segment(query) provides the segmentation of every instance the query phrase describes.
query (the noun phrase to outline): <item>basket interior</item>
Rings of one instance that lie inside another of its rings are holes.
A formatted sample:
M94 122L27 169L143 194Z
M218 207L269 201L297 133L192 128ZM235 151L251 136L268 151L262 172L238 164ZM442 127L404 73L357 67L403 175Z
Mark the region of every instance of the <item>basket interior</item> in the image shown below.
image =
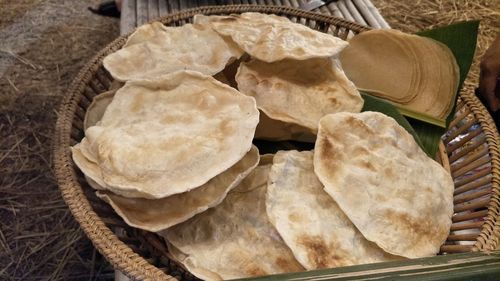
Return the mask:
M494 192L492 192L492 161L490 155L491 148L484 130L484 125L476 116L474 112L464 100L459 99L456 115L443 139L441 162L448 162L455 183L453 223L447 241L441 248L441 253L456 253L482 250L489 238L484 229L485 224L490 223L492 215L490 205ZM197 279L168 258L168 253L163 239L155 234L129 227L112 209L109 205L97 198L93 189L87 184L83 175L75 165L68 165L60 169L70 169L74 178L69 179L74 189L80 188L84 197L89 201L92 209L97 213L98 217L116 236L132 250L152 265L169 275L178 279L191 280ZM68 145L74 145L84 137L83 122L86 110L95 96L112 88L115 82L101 64L104 56L120 48L125 42L125 36L116 40L98 55L80 74L69 93L72 103L66 102L63 109L67 115L68 129L57 132L66 135L59 138L68 138ZM349 32L358 33L369 29L343 20L284 7L260 6L247 7L236 6L230 7L218 6L188 10L163 18L162 23L171 26L177 26L192 22L192 17L199 13L219 15L252 11L277 14L320 31L329 33L341 38L346 39ZM87 232L92 240L92 235Z

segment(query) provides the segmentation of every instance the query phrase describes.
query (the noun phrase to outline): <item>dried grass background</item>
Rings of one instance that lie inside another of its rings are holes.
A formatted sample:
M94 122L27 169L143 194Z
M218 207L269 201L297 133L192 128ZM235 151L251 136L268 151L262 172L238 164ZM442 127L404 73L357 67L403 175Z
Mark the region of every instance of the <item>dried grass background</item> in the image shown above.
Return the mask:
M71 216L60 195L50 169L50 158L49 149L58 107L65 90L84 62L118 35L118 20L92 15L86 8L97 1L59 0L22 0L18 1L0 0L0 251L0 280L97 280L113 278L113 271L103 258L97 253ZM392 27L409 32L445 25L462 20L481 19L480 34L475 62L467 82L467 91L471 91L477 84L479 59L499 31L500 25L500 0L421 1L372 0Z

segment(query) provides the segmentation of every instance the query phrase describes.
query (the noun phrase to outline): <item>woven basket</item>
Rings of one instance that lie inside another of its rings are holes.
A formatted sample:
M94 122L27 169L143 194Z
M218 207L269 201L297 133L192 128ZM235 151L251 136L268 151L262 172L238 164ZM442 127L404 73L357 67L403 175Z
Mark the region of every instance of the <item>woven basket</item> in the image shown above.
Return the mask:
M121 48L126 40L126 36L117 39L96 55L81 71L70 86L59 112L53 148L54 172L64 199L72 213L94 245L116 268L128 276L137 279L167 280L173 278L187 280L196 279L168 258L168 252L162 239L155 234L129 227L108 205L96 197L93 189L89 187L80 171L74 164L71 158L70 147L80 141L84 136L83 121L86 110L94 96L108 90L114 80L103 67L102 61L105 56ZM500 210L500 162L498 133L490 116L474 95L461 94L457 108L457 114L444 137L439 158L445 167L449 167L455 182L455 214L448 239L441 249L441 253L451 253L495 250L500 234L499 218ZM205 7L187 10L159 19L166 25L177 26L192 22L192 17L196 14L218 15L247 12L251 11L281 15L320 31L330 33L345 40L349 32L357 33L365 31L369 28L337 18L286 7L274 6L240 5Z

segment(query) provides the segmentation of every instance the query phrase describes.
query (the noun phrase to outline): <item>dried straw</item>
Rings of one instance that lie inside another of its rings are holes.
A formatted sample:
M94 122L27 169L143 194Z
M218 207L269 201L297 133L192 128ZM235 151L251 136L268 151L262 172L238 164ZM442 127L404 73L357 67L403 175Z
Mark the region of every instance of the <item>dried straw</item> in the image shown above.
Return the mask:
M113 271L105 261L93 248L90 242L79 229L61 198L50 169L49 147L56 117L56 109L67 87L83 63L118 34L118 21L93 15L86 11L87 6L95 4L96 0L86 1L65 1L64 5L60 0L30 0L14 1L0 0L0 32L33 11L45 7L46 14L34 13L34 18L28 18L17 30L0 41L0 68L4 67L1 62L9 61L4 74L0 76L0 280L80 280L113 279ZM371 0L392 27L412 32L467 19L482 19L476 59L467 83L469 89L477 84L478 60L499 30L498 0L473 0L465 1L421 0L411 1ZM24 50L10 49L1 44L17 42L23 38L31 40ZM44 32L36 33L38 27Z

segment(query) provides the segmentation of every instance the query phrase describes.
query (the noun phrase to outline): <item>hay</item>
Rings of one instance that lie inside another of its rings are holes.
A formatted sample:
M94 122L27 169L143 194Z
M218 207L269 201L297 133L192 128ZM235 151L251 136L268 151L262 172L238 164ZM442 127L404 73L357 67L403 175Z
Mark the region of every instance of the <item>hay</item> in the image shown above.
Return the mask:
M82 1L74 0L63 3L58 0L26 0L18 1L0 0L0 33L15 25L11 33L2 35L0 42L0 241L0 280L80 280L113 279L113 271L107 262L95 251L90 242L81 231L62 200L50 169L50 144L56 117L56 110L69 84L80 68L94 53L118 35L118 20L96 16L89 13L86 7L95 4L95 0ZM410 1L372 0L392 27L411 32L447 24L464 19L482 19L476 59L467 83L468 91L477 85L478 60L499 30L499 8L496 0L442 1L420 0Z
M57 0L32 0L14 1L0 0L0 76L0 280L79 280L112 279L114 275L112 268L97 252L76 223L61 197L50 168L50 148L57 109L65 90L84 62L118 35L118 20L96 16L87 11L87 6L94 3L82 1L67 1L63 4Z

